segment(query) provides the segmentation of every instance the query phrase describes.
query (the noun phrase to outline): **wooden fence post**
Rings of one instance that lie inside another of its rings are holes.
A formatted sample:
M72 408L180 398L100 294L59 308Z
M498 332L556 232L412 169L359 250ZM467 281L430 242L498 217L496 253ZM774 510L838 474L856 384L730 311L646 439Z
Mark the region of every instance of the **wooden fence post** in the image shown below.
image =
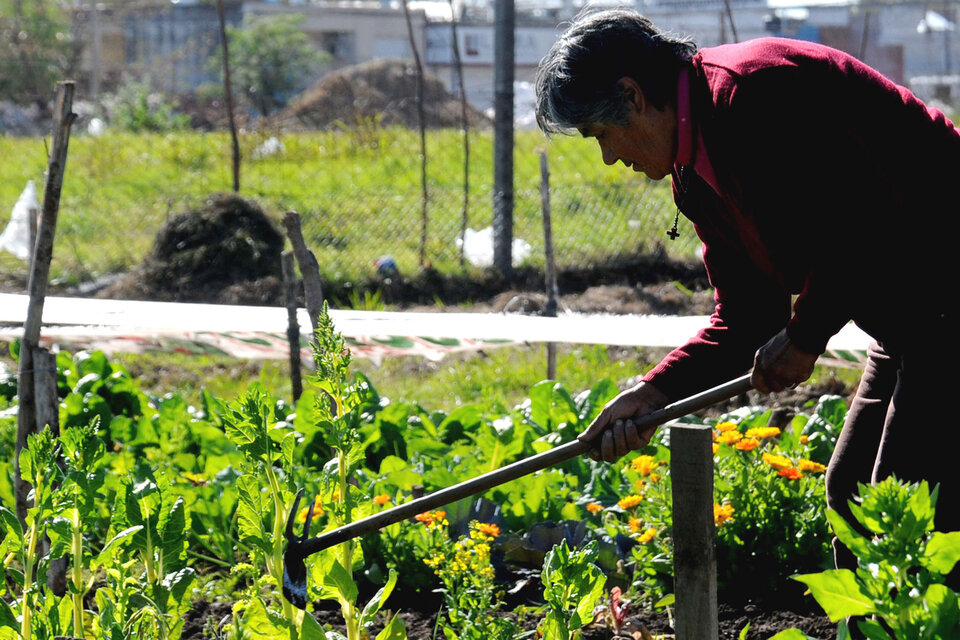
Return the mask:
M319 266L314 254L308 248L303 237L300 218L299 214L295 211L289 211L284 215L283 224L290 242L300 270L304 285L305 305L311 321L313 333L317 330L319 317L322 311L323 301L322 286L319 271ZM314 340L314 335L311 335L311 344Z
M282 262L282 271L285 293L285 301L288 314L288 321L287 336L290 350L289 359L293 402L295 406L302 393L300 334L297 313L296 276L294 264L294 257L292 251L284 251L281 256Z
M17 455L14 484L17 515L23 522L26 516L28 495L31 488L22 480L19 467L19 453L26 444L28 435L38 431L37 393L34 384L34 370L43 357L37 355L42 322L43 307L47 290L61 193L69 143L70 129L77 116L71 111L75 85L72 81L58 82L54 135L50 151L44 195L36 242L31 262L28 285L29 301L24 326L24 335L21 343L18 373L18 419L16 449Z
M719 640L715 539L715 528L713 512L713 471L712 428L708 425L689 425L675 424L670 427L674 554L675 595L676 599L676 640Z
M558 291L554 261L550 201L549 170L546 152L540 151L541 184L541 200L544 232L545 252L545 274L547 299L544 313L545 317L556 317ZM549 341L546 345L547 357L547 378L551 380L556 379L556 344Z

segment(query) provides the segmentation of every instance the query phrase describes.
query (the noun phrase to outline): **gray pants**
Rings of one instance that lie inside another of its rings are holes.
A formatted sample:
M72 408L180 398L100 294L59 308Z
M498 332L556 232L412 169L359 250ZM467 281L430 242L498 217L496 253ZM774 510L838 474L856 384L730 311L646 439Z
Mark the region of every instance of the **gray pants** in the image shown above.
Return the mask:
M868 348L868 361L827 470L826 479L827 505L841 514L852 525L860 530L848 507L848 502L857 492L857 483L871 484L892 475L906 481L927 480L931 488L940 485L936 511L936 531L960 531L960 452L951 444L956 438L956 405L953 401L960 393L953 374L958 350L955 343L935 341L946 334L933 330L933 341L915 353L899 354L887 350L876 342ZM856 569L856 557L834 539L835 560L838 568ZM954 590L960 588L960 570L955 569L947 581Z

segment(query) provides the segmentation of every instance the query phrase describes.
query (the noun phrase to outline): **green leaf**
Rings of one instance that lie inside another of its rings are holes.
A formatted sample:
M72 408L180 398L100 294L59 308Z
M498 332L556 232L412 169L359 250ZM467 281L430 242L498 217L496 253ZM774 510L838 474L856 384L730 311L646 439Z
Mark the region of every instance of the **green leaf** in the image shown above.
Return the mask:
M306 613L303 618L299 634L299 640L327 640L326 633L313 615Z
M879 622L869 619L859 620L856 622L858 628L865 636L869 640L894 640L885 630Z
M98 567L109 563L113 560L120 548L120 543L127 538L134 535L143 529L143 525L137 525L123 530L109 540L98 555L91 568Z
M960 618L960 600L958 600L958 594L948 587L941 584L933 584L928 587L924 595L925 609L931 620L930 627L926 629L928 633L934 629L938 632L937 637L946 638L958 637Z
M16 630L20 630L20 624L16 616L6 602L2 599L0 599L0 628L4 627L8 627Z
M246 543L255 546L268 554L272 553L268 533L264 530L263 514L268 512L271 507L267 502L255 477L248 475L244 475L237 479L238 498L237 517L239 538Z
M242 623L248 637L252 640L289 640L290 635L288 625L283 619L269 612L259 598L252 598L243 614Z
M358 588L351 574L343 567L339 561L335 561L327 572L323 579L323 587L322 592L328 594L325 599L330 599L330 595L342 602L355 603L358 593Z
M826 512L826 517L839 541L856 555L861 558L869 558L872 554L872 547L869 540L851 527L847 521L837 512L829 508Z
M787 629L776 634L768 639L770 640L816 640L797 629ZM744 630L745 631L749 628L749 624ZM742 638L746 637L742 634L740 634Z
M375 640L407 640L407 632L403 621L396 613L376 637Z
M817 574L794 576L794 579L807 585L818 603L824 610L833 623L853 615L863 615L875 612L875 606L873 601L865 591L853 572L845 569L825 571Z
M387 582L381 589L379 589L362 610L360 617L360 626L363 627L369 622L373 621L375 617L391 594L397 583L398 575L395 569L391 568Z
M951 571L960 558L960 532L952 532L948 533L934 532L927 543L921 563L924 567L933 572L945 575Z

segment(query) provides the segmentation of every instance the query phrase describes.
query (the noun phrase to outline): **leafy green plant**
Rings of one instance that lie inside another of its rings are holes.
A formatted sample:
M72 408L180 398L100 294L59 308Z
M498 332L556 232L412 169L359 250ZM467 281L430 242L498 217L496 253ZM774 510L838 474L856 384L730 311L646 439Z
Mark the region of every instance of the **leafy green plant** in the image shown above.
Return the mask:
M593 621L594 606L603 597L606 577L594 563L598 556L598 542L592 541L582 548L571 550L564 540L546 555L541 576L547 608L546 614L538 629L545 640L571 640L581 637L580 629Z
M839 540L857 556L858 570L835 569L813 574L799 575L794 578L805 584L824 611L835 622L851 616L869 616L855 623L868 640L915 640L931 638L954 638L960 636L960 595L944 584L944 579L960 559L960 532L945 533L933 531L937 489L931 492L926 481L911 484L890 476L874 486L859 484L859 495L851 505L852 514L870 536L861 535L833 509L828 512L831 527Z
M365 458L360 429L371 391L364 377L350 378L351 355L345 344L342 334L336 333L327 304L323 305L313 346L316 372L310 379L321 393L314 404L313 420L326 445L333 451L333 458L323 467L322 492L308 509L314 512L326 509L331 512L329 525L342 526L371 513L374 504L350 481ZM362 609L355 603L360 592L352 573L363 566L362 548L354 539L315 554L310 565L311 591L317 599L331 599L339 602L348 640L359 640L392 593L397 581L396 571L391 570L386 582ZM406 634L396 617L381 634ZM304 514L304 521L313 516Z

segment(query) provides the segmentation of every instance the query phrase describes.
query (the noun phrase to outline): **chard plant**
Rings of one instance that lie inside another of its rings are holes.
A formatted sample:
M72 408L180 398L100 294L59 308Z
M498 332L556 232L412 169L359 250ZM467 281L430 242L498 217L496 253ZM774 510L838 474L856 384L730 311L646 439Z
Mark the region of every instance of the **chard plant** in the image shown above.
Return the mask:
M960 637L960 595L944 584L945 578L960 560L960 532L945 533L933 531L937 489L930 491L927 482L907 483L890 476L875 486L859 485L859 497L850 505L855 519L869 535L862 535L836 512L830 509L828 515L831 526L838 539L856 555L858 562L857 570L835 569L794 577L808 587L813 596L833 622L838 622L848 617L863 616L855 624L868 640L913 640ZM806 637L796 629L778 634L778 640L802 639Z
M544 599L547 605L547 613L537 629L545 640L575 640L583 635L581 629L593 621L594 607L603 596L606 577L595 563L600 552L597 541L592 541L580 549L572 549L563 541L546 554L541 575L544 588Z
M310 380L320 392L314 405L314 422L326 445L332 452L332 457L323 469L322 490L315 503L307 508L314 510L314 516L329 510L327 526L340 527L372 513L375 505L356 485L354 479L364 461L364 445L361 435L361 428L375 392L363 376L350 377L351 354L341 334L335 331L328 307L324 303L313 345L316 371ZM339 603L346 632L346 640L361 640L392 592L397 582L397 573L391 568L386 582L362 608L357 605L359 589L352 574L364 566L361 545L355 540L351 540L313 555L310 570L311 581L310 590L315 598L334 600ZM406 638L405 630L399 618L394 617L377 638ZM330 632L327 637L334 638L338 635Z
M56 599L45 597L44 581L49 557L44 554L42 547L50 521L55 512L54 500L55 488L62 474L56 460L60 446L47 426L40 433L28 435L27 446L21 450L19 458L21 476L32 488L32 505L27 510L24 529L18 517L6 507L0 506L4 530L4 537L0 549L3 554L4 582L10 579L19 590L11 607L4 602L0 607L0 627L8 637L19 637L25 640L33 640L35 629L34 613L50 612L50 604ZM36 622L43 630L39 636L60 632L60 617L39 616ZM54 629L47 628L47 622L53 623Z
M234 632L239 633L242 628L259 627L278 637L296 632L305 621L302 613L279 595L283 572L284 530L288 510L293 501L292 480L296 434L290 424L277 418L275 405L259 384L254 384L234 402L222 409L221 417L227 437L243 455L245 460L236 479L237 503L236 515L238 540L249 549L249 563L262 571L254 578L252 586L236 604L234 610Z

